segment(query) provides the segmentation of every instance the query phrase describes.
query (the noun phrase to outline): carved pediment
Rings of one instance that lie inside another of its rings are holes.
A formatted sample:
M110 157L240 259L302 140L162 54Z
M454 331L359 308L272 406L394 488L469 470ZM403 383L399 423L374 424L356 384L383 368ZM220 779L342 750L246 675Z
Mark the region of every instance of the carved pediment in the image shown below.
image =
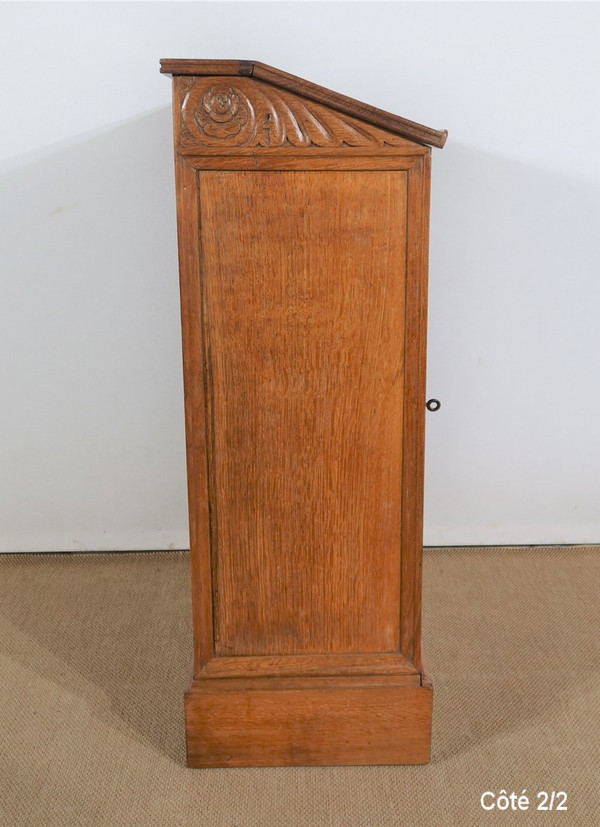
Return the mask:
M331 147L363 147L410 146L411 142L402 137L318 103L267 83L244 77L181 77L185 92L181 107L180 137L184 145L198 144L209 147Z

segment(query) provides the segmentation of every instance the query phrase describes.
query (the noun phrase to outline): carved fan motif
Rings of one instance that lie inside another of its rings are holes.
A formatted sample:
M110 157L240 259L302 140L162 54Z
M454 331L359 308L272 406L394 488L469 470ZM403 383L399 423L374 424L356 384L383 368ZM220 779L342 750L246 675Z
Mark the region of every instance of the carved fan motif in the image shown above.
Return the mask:
M298 147L317 146L321 147L401 145L407 143L404 139L308 100L260 82L237 78L234 85L226 78L207 78L190 83L182 105L182 135L208 146L244 146L277 147L287 145Z

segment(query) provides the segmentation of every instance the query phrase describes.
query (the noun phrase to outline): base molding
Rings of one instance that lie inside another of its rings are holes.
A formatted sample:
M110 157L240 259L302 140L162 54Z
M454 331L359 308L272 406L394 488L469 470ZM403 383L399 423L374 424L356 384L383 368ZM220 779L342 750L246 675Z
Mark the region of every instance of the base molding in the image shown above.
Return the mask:
M408 676L376 676L281 678L195 678L185 696L187 760L188 767L214 767L425 764L430 758L433 687L427 674Z

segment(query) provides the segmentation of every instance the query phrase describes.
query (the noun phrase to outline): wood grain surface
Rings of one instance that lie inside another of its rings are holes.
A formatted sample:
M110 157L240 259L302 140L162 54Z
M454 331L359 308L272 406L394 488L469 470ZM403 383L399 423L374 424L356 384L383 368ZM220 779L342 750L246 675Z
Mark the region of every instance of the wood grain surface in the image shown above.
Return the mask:
M199 208L197 188L197 174L182 156L176 155L175 162L181 310L183 349L183 374L184 384L188 498L194 644L194 675L214 656L210 525L207 466L210 443L207 437L208 416L206 408L205 373L207 342L201 286L201 254L199 231Z
M413 663L399 653L354 653L350 654L328 653L326 654L315 654L260 656L220 656L212 658L197 676L198 678L263 677L291 677L351 675L397 675L410 676L420 683L420 675L415 669Z
M250 681L226 680L195 681L186 696L186 714L188 722L187 757L189 767L271 766L379 764L424 764L430 759L432 691L431 685L420 685L412 679L390 678L338 678L329 679L255 679Z
M406 176L400 172L213 172L200 173L201 236L207 329L210 343L211 448L209 461L211 511L216 528L212 537L215 653L243 655L344 652L390 652L399 650L401 527L400 498L402 458L403 358L406 239Z

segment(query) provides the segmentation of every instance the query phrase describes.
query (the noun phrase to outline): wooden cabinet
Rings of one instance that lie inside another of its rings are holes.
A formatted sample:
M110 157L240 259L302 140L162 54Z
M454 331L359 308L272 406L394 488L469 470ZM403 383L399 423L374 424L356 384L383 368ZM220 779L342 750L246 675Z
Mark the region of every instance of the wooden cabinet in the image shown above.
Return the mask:
M432 695L421 652L421 585L427 253L430 146L442 146L447 135L374 108L259 63L246 61L163 60L161 71L173 76L175 139L194 625L194 678L185 699L189 766L424 763L429 759Z

